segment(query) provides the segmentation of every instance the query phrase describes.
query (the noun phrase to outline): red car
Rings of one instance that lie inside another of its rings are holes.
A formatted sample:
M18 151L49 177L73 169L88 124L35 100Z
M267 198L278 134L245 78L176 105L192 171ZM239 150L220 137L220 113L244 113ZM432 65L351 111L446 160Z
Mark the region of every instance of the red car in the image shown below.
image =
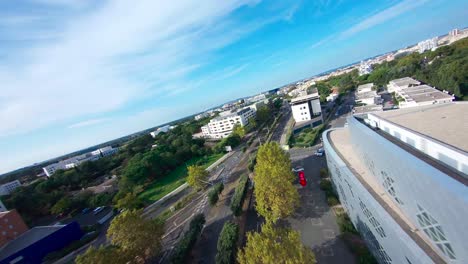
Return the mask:
M299 182L301 186L305 187L307 183L305 176L304 171L299 171L298 174L299 178Z

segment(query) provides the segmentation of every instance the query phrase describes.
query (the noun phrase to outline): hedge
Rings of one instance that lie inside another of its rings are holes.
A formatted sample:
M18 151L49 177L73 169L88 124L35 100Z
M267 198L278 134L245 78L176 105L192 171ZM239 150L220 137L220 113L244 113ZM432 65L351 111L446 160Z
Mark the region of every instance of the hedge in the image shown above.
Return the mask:
M239 182L235 190L235 192L232 198L231 202L231 206L230 206L232 211L235 216L239 216L241 214L242 210L242 205L244 198L246 190L246 188L248 180L248 176L245 174L240 177L240 178Z
M212 204L212 206L216 204L219 198L219 194L223 191L224 187L223 183L221 182L216 184L215 184L208 194L208 199L211 206Z
M236 251L236 245L238 237L238 226L234 223L230 222L226 222L224 225L219 237L217 245L217 253L215 258L216 264L227 264L234 263L234 259Z
M198 214L191 220L189 229L184 235L184 236L176 246L174 249L174 252L171 258L171 263L175 264L184 263L184 261L191 249L194 245L202 230L205 223L205 218L203 214Z

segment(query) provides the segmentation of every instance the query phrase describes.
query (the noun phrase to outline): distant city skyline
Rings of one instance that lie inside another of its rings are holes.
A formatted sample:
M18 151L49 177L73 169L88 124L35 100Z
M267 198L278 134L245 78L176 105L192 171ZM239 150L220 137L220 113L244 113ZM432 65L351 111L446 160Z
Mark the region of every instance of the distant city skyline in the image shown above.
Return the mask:
M347 0L339 1L297 1L293 0L270 2L254 0L233 1L141 1L137 4L123 1L102 1L22 0L0 2L0 81L2 85L0 96L0 174L130 134L196 113L233 99L252 95L335 68L407 46L428 38L446 33L453 28L467 27L468 6L464 1L420 0L356 2Z

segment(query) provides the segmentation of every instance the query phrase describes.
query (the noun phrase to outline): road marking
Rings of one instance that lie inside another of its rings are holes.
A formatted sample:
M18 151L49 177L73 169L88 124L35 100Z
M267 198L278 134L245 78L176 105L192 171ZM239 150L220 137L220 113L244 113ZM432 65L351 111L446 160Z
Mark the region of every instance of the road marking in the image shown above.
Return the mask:
M334 256L334 253L332 248L330 247L324 247L326 248L322 248L321 252L323 256L329 256L327 257Z
M325 238L327 239L331 239L335 238L335 232L331 229L325 229L322 231Z
M322 220L320 219L322 218L312 218L311 221L312 225L317 226L322 226L323 224Z
M179 228L179 226L180 226L184 224L192 218L195 214L196 213L192 213L191 216L190 216L187 218L180 224L178 226L167 232L166 233L163 237L162 235L162 239L163 239Z

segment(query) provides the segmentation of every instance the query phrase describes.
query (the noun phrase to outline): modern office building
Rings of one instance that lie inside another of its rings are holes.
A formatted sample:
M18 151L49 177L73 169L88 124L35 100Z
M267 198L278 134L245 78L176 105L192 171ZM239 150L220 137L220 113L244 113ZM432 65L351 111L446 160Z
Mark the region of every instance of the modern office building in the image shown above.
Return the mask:
M9 195L12 191L21 186L22 186L21 182L19 180L16 180L0 185L0 196L7 195Z
M2 247L9 242L15 239L19 236L24 233L29 229L17 211L14 208L13 210L2 212L0 212L0 247Z
M0 249L0 264L38 264L43 263L43 258L50 253L61 249L67 246L74 241L78 240L84 235L77 221L66 225L42 226L34 227L25 232L14 240L10 242Z
M455 99L454 96L445 91L441 91L432 87L428 85L422 84L418 81L408 77L390 81L387 87L389 92L394 92L397 98L403 100L399 102L399 108L405 108L419 106L448 103L452 102Z
M297 123L302 122L307 122L312 121L321 123L322 119L321 112L321 108L320 101L318 93L313 93L311 94L297 97L292 99L290 103L292 112L294 118Z
M323 142L332 182L345 210L356 228L361 234L379 263L422 263L468 263L467 227L468 211L468 114L468 103L449 103L358 115L348 117L346 127L327 130L323 134Z
M228 111L222 112L219 116L212 119L210 121L207 125L201 127L203 137L210 139L220 139L228 137L232 132L233 129L236 124L243 126L249 125L249 119L256 117L256 111L252 108L248 107L240 110L234 111Z
M84 162L89 161L95 161L103 157L109 156L114 154L118 152L118 148L114 148L110 146L102 148L83 154L66 159L49 165L43 168L44 173L49 177L59 170L65 170L77 167L79 165Z

